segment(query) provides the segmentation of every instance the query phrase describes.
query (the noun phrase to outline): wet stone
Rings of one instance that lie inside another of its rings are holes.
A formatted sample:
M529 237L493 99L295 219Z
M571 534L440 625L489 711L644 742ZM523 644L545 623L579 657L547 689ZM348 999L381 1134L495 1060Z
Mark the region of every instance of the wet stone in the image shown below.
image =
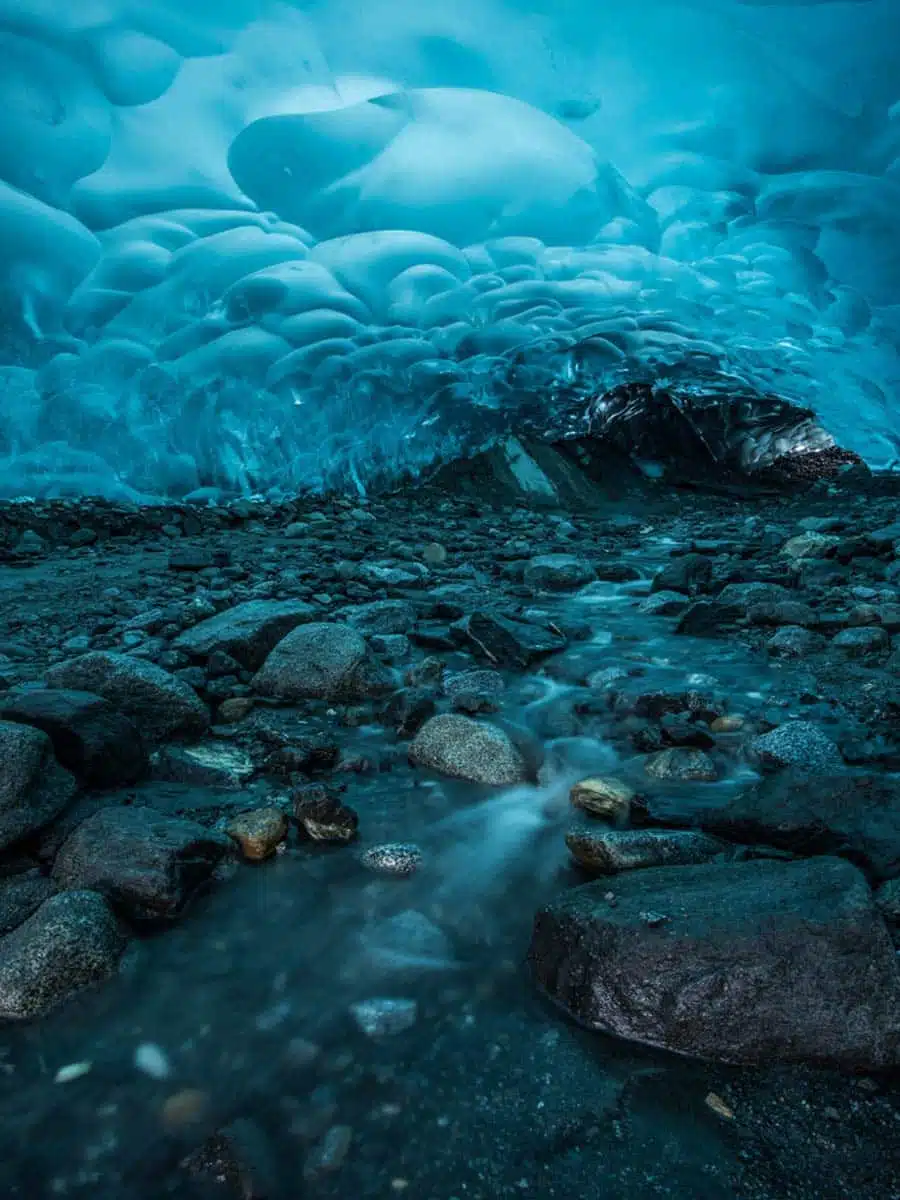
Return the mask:
M0 939L0 1019L21 1020L43 1016L86 987L102 982L115 972L125 945L125 939L118 923L105 899L94 890L69 890L49 898L15 930Z
M894 948L864 877L853 865L834 857L800 862L752 861L650 869L624 873L616 879L613 905L608 901L609 883L603 880L570 890L537 915L529 956L537 984L582 1025L644 1044L703 1059L731 1063L804 1062L853 1070L875 1070L900 1063L900 984Z
M641 614L655 616L676 616L682 614L691 602L684 594L669 590L663 590L654 593L642 600L637 609Z
M244 858L249 861L258 862L269 858L275 854L279 845L285 840L288 830L288 820L284 813L277 807L267 807L237 814L226 827L226 832L239 847Z
M422 864L422 851L414 844L389 843L370 847L360 855L360 861L363 866L379 875L406 877L416 872Z
M0 849L4 849L48 824L65 811L75 798L77 787L75 779L56 762L51 742L45 733L29 726L0 721Z
M196 890L208 882L220 860L230 852L231 842L225 835L213 832L194 822L166 816L146 807L105 807L78 825L59 850L52 872L53 882L62 889L87 889L99 892L129 919L140 921L172 920L180 914Z
M377 635L387 636L408 634L416 625L416 611L412 604L404 600L385 600L339 609L335 618L352 626L366 637Z
M31 689L8 696L0 709L0 718L38 728L49 737L58 762L87 784L100 788L135 783L147 769L147 756L139 733L134 724L108 701L90 693L60 689Z
M311 785L294 792L292 796L293 814L300 827L301 833L311 841L329 843L346 844L357 837L359 820L356 812L344 804L324 787L320 785Z
M489 612L476 612L467 620L465 632L476 653L485 656L493 665L503 665L525 669L542 657L565 649L567 643L565 637L561 634L542 626L513 620Z
M90 692L102 696L133 721L143 736L152 741L197 737L205 732L209 724L209 712L192 688L155 664L129 655L104 652L93 652L52 667L44 677L50 687Z
M413 737L436 712L437 705L433 694L426 688L405 688L395 693L387 704L384 714L385 720L401 738Z
M503 730L458 714L442 714L429 719L418 733L409 748L410 761L416 765L433 769L449 776L494 786L504 786L524 782L527 778L527 768L522 755Z
M845 629L831 640L831 647L848 658L862 658L887 652L890 647L890 638L886 630L878 626Z
M255 600L239 604L201 622L180 634L173 644L175 649L182 651L195 659L205 659L217 652L227 654L248 670L257 670L271 651L288 633L301 624L314 620L318 610L310 604L298 601Z
M636 793L629 785L617 779L604 777L591 777L578 782L570 789L570 801L572 805L592 816L617 822L625 822L630 818L632 804L636 798Z
M803 721L791 721L751 741L747 751L749 759L763 769L778 769L786 767L801 768L811 774L822 774L843 769L843 759L836 745L814 723Z
M599 831L570 831L566 836L566 844L574 860L586 870L606 874L656 867L685 865L707 862L728 852L727 844L705 834L692 831L644 830L607 830Z
M55 888L49 879L38 871L31 871L0 880L0 936L7 934L24 922L47 899L54 894Z
M652 592L671 592L691 594L711 580L712 574L712 564L708 556L696 554L687 554L673 558L654 576L651 587Z
M318 622L300 626L281 641L270 654L254 679L254 688L262 695L288 702L309 699L353 702L382 695L393 686L393 674L375 659L362 635L350 625Z
M255 769L252 760L244 751L237 747L212 743L203 743L196 746L170 746L158 753L154 766L154 775L158 778L180 783L234 790L242 787L252 778Z
M678 747L671 747L651 756L644 764L645 773L652 779L692 782L715 782L718 778L718 771L713 761L702 750Z
M789 659L799 659L804 658L820 650L824 645L824 639L806 629L798 626L787 625L780 629L766 642L766 651L772 658Z
M374 998L351 1005L351 1014L359 1029L368 1036L376 1038L395 1036L413 1027L417 1020L418 1006L414 1000L390 998Z
M526 586L537 590L560 591L574 590L594 580L596 576L593 566L588 562L575 556L563 554L548 554L535 557L527 565L524 572L524 581Z
M505 690L505 682L500 674L491 670L476 669L450 673L444 676L443 685L444 692L452 701L455 710L471 715L495 712L500 708L500 697Z

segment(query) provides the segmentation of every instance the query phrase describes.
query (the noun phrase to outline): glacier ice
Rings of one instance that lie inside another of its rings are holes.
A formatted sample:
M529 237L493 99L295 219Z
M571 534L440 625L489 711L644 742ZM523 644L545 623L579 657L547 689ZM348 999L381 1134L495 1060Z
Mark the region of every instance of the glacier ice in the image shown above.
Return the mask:
M488 442L512 428L571 429L596 394L635 380L700 394L773 395L816 412L838 440L880 465L895 460L900 438L900 13L894 0L529 0L142 0L87 0L67 7L41 0L0 0L0 495L182 496L199 489L274 493L368 480Z

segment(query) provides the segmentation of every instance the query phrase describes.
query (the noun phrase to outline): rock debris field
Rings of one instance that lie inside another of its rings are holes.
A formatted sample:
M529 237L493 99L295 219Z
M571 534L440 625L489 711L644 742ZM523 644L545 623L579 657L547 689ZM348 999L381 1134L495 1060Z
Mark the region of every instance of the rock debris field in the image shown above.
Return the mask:
M822 485L796 497L716 498L634 484L626 502L566 513L495 507L428 489L379 499L131 510L80 501L6 507L0 586L0 1193L9 1197L182 1198L481 1200L676 1197L806 1200L900 1198L900 514L896 498Z

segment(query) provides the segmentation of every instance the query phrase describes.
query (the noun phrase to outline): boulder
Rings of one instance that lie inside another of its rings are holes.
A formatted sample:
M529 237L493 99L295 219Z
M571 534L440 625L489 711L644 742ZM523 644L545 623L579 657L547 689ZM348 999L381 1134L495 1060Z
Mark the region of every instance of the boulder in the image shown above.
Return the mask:
M409 758L414 764L430 768L449 776L495 786L507 786L527 780L527 768L524 758L505 732L498 728L458 714L442 714L427 721L410 745Z
M50 738L57 761L88 785L101 788L135 783L147 769L148 759L140 734L133 722L108 700L89 692L49 688L24 691L8 696L0 709L0 719L38 728Z
M190 686L153 663L125 654L97 651L66 661L48 670L44 679L49 687L90 692L102 696L133 721L144 737L152 742L201 736L209 726L209 711Z
M12 932L0 939L0 1019L23 1020L43 1016L86 987L103 981L114 973L125 944L125 938L113 913L102 896L92 891L73 890L52 896Z
M562 591L574 590L596 579L596 572L590 563L573 555L561 554L547 554L538 556L530 560L524 569L524 581L526 586L539 590Z
M851 864L832 857L797 862L755 861L642 870L616 878L612 903L608 879L571 890L537 915L529 958L538 985L578 1021L593 1029L688 1056L734 1064L804 1062L853 1070L876 1070L900 1064L900 972L891 940L864 877Z
M145 807L106 807L78 825L59 850L52 872L52 880L60 889L88 889L103 894L114 907L132 920L168 920L178 916L195 891L207 882L221 859L231 851L232 843L224 834L213 832L192 821L167 816Z
M285 701L308 699L354 702L384 695L393 688L395 680L392 672L375 658L362 635L348 624L319 622L301 626L285 637L270 654L254 679L254 687L261 695Z
M173 644L175 649L182 651L195 659L207 658L217 650L231 656L247 670L257 671L273 648L295 628L314 619L319 611L315 606L299 601L254 600L239 604L203 621L180 634Z
M67 808L77 794L76 780L58 764L54 756L52 743L45 733L26 725L0 721L0 851L51 822Z
M466 623L465 629L466 635L476 652L488 658L492 664L523 668L527 668L535 661L549 654L565 649L567 642L563 635L540 625L513 620L494 613L480 611L472 614Z
M799 768L810 774L826 774L843 770L843 760L838 747L814 723L796 720L788 722L765 734L754 738L748 745L748 757L763 770L776 770L788 767Z

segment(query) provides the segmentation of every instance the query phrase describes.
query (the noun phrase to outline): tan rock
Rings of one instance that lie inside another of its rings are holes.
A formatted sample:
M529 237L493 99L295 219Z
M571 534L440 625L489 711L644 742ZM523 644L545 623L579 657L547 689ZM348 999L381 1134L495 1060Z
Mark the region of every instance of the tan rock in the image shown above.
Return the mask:
M238 814L230 823L225 832L238 844L244 857L251 861L263 861L274 854L278 845L286 838L288 830L288 819L280 809L273 807L268 807Z
M617 821L629 819L632 804L636 794L630 786L619 780L609 777L591 777L576 783L570 791L570 800L574 806L593 816Z

